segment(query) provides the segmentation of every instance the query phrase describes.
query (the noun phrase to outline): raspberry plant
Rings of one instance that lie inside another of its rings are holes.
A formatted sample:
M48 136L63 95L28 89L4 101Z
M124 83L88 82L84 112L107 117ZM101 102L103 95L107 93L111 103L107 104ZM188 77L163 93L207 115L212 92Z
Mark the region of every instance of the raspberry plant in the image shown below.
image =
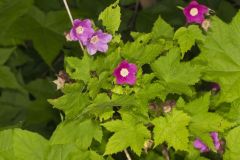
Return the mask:
M236 160L240 159L239 135L240 131L239 121L240 105L239 57L240 49L240 12L234 17L231 23L225 23L216 16L208 15L207 19L212 23L207 30L201 26L205 15L201 15L201 20L192 21L197 23L183 26L176 30L159 16L149 33L131 32L132 41L123 41L121 35L118 31L121 23L121 9L118 1L105 9L99 16L100 23L96 24L92 21L86 20L92 25L93 29L89 29L89 33L79 38L77 34L83 32L84 27L79 20L67 36L69 41L80 41L83 52L79 57L65 56L65 66L66 74L60 77L63 81L56 81L64 95L47 101L55 108L61 110L61 122L57 127L51 137L47 139L36 133L17 128L0 131L0 159L7 160L46 160L75 160L112 160L116 158L129 159L215 159ZM3 66L11 51L5 49L6 57L0 60L0 72L3 76L8 76L12 80L7 83L0 81L0 86L22 89L14 79L5 66ZM206 91L198 88L206 82L220 86L217 90L211 90L211 85ZM199 53L187 59L192 49L199 47ZM107 40L101 39L99 34L94 34L94 30L101 31L101 36L108 36ZM43 54L47 48L37 47ZM191 14L191 5L187 9ZM94 46L90 43L98 43L102 43ZM203 14L207 13L205 5ZM48 15L43 18L48 19Z

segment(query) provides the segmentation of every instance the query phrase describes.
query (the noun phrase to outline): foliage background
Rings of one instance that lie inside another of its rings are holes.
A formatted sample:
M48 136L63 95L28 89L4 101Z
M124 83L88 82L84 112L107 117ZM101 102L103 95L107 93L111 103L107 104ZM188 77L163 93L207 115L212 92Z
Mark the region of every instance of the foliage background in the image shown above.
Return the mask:
M77 43L68 43L65 41L64 32L69 30L71 26L68 16L64 8L62 0L0 0L0 90L0 129L13 128L18 127L37 132L48 138L60 122L61 118L61 112L52 108L47 99L59 97L61 93L56 91L56 86L51 82L56 78L56 74L64 68L64 56L75 56L80 57L82 53ZM124 41L131 40L129 35L130 31L149 32L159 15L167 22L176 28L185 25L185 20L181 11L175 6L185 6L189 1L175 0L158 0L155 5L144 9L134 0L121 0L120 5L122 9L122 23L119 32L122 34ZM98 23L97 19L100 12L109 5L113 3L113 0L68 0L75 18L88 18L93 19L97 25ZM229 1L223 0L202 0L198 1L205 4L216 11L216 15L220 17L223 21L230 22L240 5L238 0L233 0Z

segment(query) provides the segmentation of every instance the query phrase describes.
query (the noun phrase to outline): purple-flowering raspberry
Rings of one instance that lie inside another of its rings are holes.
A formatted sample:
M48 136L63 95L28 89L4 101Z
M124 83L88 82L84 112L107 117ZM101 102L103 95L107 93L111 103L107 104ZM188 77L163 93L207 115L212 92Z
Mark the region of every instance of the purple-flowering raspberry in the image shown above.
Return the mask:
M93 30L91 21L88 19L82 20L82 21L78 19L77 19L73 21L73 26L69 34L70 34L71 40L76 41L80 41L84 44L86 44L86 43L90 36L91 37L94 32L94 30Z
M187 21L187 23L195 23L202 24L202 23L205 19L205 15L209 13L209 8L207 6L199 4L197 1L193 0L193 1L189 3L189 5L185 7L183 11Z
M94 55L97 51L104 52L104 53L107 52L108 48L108 44L112 39L112 35L105 33L102 32L102 30L99 30L95 32L88 40L85 45L89 54L92 55Z
M117 78L116 79L117 84L121 84L119 85L125 84L134 85L136 82L136 76L137 70L138 70L136 65L131 63L127 63L129 62L125 60L123 60L114 71L113 75Z
M210 134L213 141L214 145L216 149L216 150L220 150L221 148L221 143L219 139L218 134L217 132L211 132Z
M209 149L206 144L203 143L200 139L196 139L194 142L194 147L199 150L201 150L199 151L203 153L204 152L208 152L209 150Z

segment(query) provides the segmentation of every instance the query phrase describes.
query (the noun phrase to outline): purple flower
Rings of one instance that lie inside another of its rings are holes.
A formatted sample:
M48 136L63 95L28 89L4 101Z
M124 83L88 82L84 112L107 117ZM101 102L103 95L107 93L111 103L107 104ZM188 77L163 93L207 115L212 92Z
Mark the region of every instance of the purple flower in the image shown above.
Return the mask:
M208 152L209 150L209 149L206 144L203 143L200 139L196 139L194 142L194 146L195 148L201 150L199 151L203 153L204 152Z
M127 62L129 61L123 60L114 71L113 75L117 78L116 79L117 84L123 85L121 84L127 84L134 85L136 83L136 79L137 67L135 64L129 63Z
M82 21L78 19L76 19L75 21L74 19L72 30L71 28L70 34L71 40L76 41L80 41L84 44L86 44L86 43L90 36L91 37L94 32L94 30L93 30L91 21L88 19L82 20Z
M217 132L211 132L210 134L212 139L214 143L214 145L216 149L216 150L220 150L221 148L221 143L219 139L218 134Z
M212 83L211 86L212 91L216 92L220 91L220 85L217 83Z
M97 51L104 52L104 53L107 52L108 48L108 44L112 39L112 35L105 33L102 32L102 30L99 30L97 31L90 37L86 43L87 44L83 44L87 47L87 50L90 55L94 55Z
M201 24L205 19L205 15L209 12L209 8L204 5L199 4L197 1L193 0L189 5L185 7L183 11L187 21L187 23L196 23Z

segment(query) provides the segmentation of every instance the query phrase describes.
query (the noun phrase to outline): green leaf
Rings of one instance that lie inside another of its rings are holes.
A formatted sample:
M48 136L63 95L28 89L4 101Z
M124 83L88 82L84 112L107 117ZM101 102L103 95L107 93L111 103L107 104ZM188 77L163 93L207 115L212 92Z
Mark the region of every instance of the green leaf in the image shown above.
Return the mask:
M232 123L220 116L216 113L201 113L191 117L191 121L189 127L190 132L194 135L194 136L199 138L213 150L215 150L215 148L210 137L210 132L224 132L225 130L230 128L234 126L234 123Z
M52 99L48 101L53 105L54 108L59 108L57 109L63 110L67 118L73 118L80 114L84 109L84 108L88 106L90 102L89 97L87 95L83 94L79 91L78 92L74 92L66 94L61 97L57 99Z
M133 42L129 42L124 45L121 51L121 53L124 58L134 62L136 62L141 64L150 63L155 60L156 56L157 57L165 51L169 49L165 47L168 43L164 39L160 39L157 41L153 43L149 43L151 39L151 34L144 34L140 36Z
M93 66L94 70L95 71L96 71L98 75L99 75L103 74L101 73L106 71L110 73L108 74L112 74L113 71L120 62L121 60L120 52L120 48L118 48L112 51L112 52L110 51L106 54L97 56L96 60L91 65Z
M85 87L85 84L82 82L79 82L75 83L66 83L64 86L63 90L62 90L64 94L66 94L76 92L83 91Z
M188 28L184 27L179 28L176 32L174 36L174 39L178 41L178 43L180 46L182 54L182 58L183 58L185 53L193 47L197 39L198 40L203 41L204 39L204 37L201 30L200 30L199 26L195 25L190 25Z
M190 129L192 133L204 132L208 133L214 131L223 132L224 130L229 128L232 127L233 124L229 122L222 117L215 113L203 113L196 115L192 117L191 122L189 126Z
M37 98L47 99L48 98L54 97L56 94L56 89L53 83L46 79L36 79L36 80L29 82L26 86L27 90L34 96Z
M152 37L153 39L166 38L172 39L174 34L174 29L168 24L160 17L159 17L154 24L153 28L152 29L152 33L151 31Z
M108 7L102 12L101 12L99 16L99 20L102 20L102 24L105 26L107 31L113 34L115 34L116 31L118 31L121 21L121 14L119 4L118 6L119 0L116 1L116 2Z
M21 17L23 15L29 10L33 3L33 0L23 0L25 1L19 0L10 0L12 1L6 0L1 0L0 5L0 22L2 22L0 25L1 30L0 33L0 37L1 37L6 34L6 30L17 20L17 18Z
M39 9L35 7L32 7L26 15L19 18L9 28L7 34L3 39L13 42L17 40L32 40L34 48L36 49L43 59L48 65L51 65L51 63L56 57L59 54L62 47L65 41L63 34L66 29L65 25L69 24L70 25L65 19L67 19L67 13L58 11L54 12L50 12L46 14ZM61 26L63 27L58 27Z
M93 139L94 139L101 143L102 137L102 130L98 123L95 122L91 120L87 120L82 122L78 120L74 120L72 121L66 121L61 123L57 128L53 134L50 141L51 141L51 144L65 144L74 143L78 145L81 149L87 149L91 144Z
M103 157L96 153L97 152L91 151L79 151L81 152L77 152L70 155L69 158L69 159L73 160L71 159L76 160L104 160Z
M182 109L192 115L194 115L208 112L210 101L210 93L208 93L203 96L199 98L194 100L187 104L185 104L185 102L181 99L178 100L177 107Z
M27 106L24 105L25 109L21 111L24 112L28 112L26 113L21 113L24 120L23 122L18 122L19 125L23 125L24 123L24 127L30 130L31 129L42 134L44 136L48 137L51 132L50 130L47 130L47 126L49 125L49 122L54 123L58 123L60 118L58 114L56 114L56 111L52 109L50 104L45 100L47 99L37 99L33 101L30 101L29 99L30 104Z
M160 85L162 84L155 83L151 83L153 84L146 85L136 93L136 97L138 98L141 103L141 105L148 105L149 101L159 97L162 99L165 99L166 95L166 92L164 92L165 90L164 86Z
M1 74L0 83L0 88L7 88L14 89L23 90L23 89L19 84L16 79L14 75L10 70L8 67L2 66L0 64L0 76Z
M179 49L175 48L174 48L168 52L166 56L162 57L161 57L151 64L151 67L153 71L157 77L160 81L160 82L166 89L169 93L174 93L190 95L190 97L193 93L192 88L191 90L190 86L193 85L199 81L200 74L200 70L189 62L180 62L180 53Z
M106 155L120 152L129 147L139 156L141 155L142 148L144 147L144 142L148 139L150 139L150 133L146 127L142 124L140 123L136 123L136 120L131 119L133 120L127 121L117 120L105 123L103 125L106 129L112 132L114 132L113 136L109 139L107 144L106 149L104 154Z
M66 59L67 69L66 67L67 72L70 76L72 78L77 80L81 80L85 82L86 83L88 82L91 76L90 73L91 69L92 59L87 55L83 55L85 56L81 59L74 57L67 57Z
M0 132L0 159L3 160L11 160L15 158L14 156L13 147L13 130L5 130Z
M48 142L46 139L39 135L35 133L18 129L15 129L14 132L13 141L13 145L15 156L19 158L17 159L31 159L40 160L44 160L48 150Z
M109 84L110 80L109 82L109 73L107 72L102 72L99 76L98 78L91 78L88 85L89 94L91 98L95 98L99 92L101 90L99 89L104 89L111 88L111 84Z
M142 48L137 52L135 53L135 57L138 58L138 62L141 64L149 63L147 64L149 64L155 60L156 58L157 57L165 51L165 47L164 49L166 42L163 40L161 40L156 43L150 44L145 46L141 46L145 48L144 49Z
M240 11L238 13L229 26L216 17L213 18L211 26L211 30L208 34L206 40L204 44L201 48L201 54L196 60L197 63L201 63L204 68L204 80L215 82L220 85L221 89L217 102L218 104L224 102L231 102L240 97L240 54L239 56L240 50L240 34L239 30L240 22Z
M154 139L155 145L156 146L165 142L167 142L168 146L171 147L172 147L177 150L181 150L188 151L188 147L189 139L188 140L189 134L187 127L190 121L190 117L186 114L181 111L173 110L173 112L169 114L164 117L155 118L152 122L154 125L155 126L153 131L154 135Z
M177 108L180 109L184 110L186 112L191 115L191 121L190 119L189 129L192 135L196 138L198 137L214 151L215 151L215 148L212 142L212 140L210 136L210 132L223 132L227 129L235 125L235 124L230 122L216 113L208 112L209 108L210 100L210 93L207 93L201 97L194 100L186 104L182 98L179 99L177 103Z
M80 152L79 149L75 146L77 145L71 144L66 144L62 145L51 145L50 151L48 153L47 157L44 159L49 160L69 160L69 159L71 155L71 154L76 153L77 153L81 154L81 150Z
M36 160L44 160L47 154L49 148L48 141L44 138L41 136L37 134L32 132L19 129L14 129L10 130L7 130L0 132L0 150L2 154L0 155L4 157L7 155L7 160L10 156L14 159L25 160L23 159ZM7 153L7 154L4 153L8 152Z
M30 104L32 102L30 102L28 94L25 94L21 92L16 92L16 90L2 90L0 100L1 111L0 114L1 119L0 120L0 124L1 128L7 127L5 128L7 128L10 126L21 127L24 121L25 123L26 121L26 109Z
M15 47L11 48L0 48L0 65L3 65L8 59L11 55L15 49Z
M240 127L235 127L237 128L232 129L228 134L226 137L226 148L227 148L225 153L224 156L224 160L239 160L240 158L240 153L239 155L240 151Z
M234 101L231 105L231 107L229 113L226 114L228 115L226 115L228 119L229 119L233 122L235 122L239 124L240 124L240 99L238 99Z
M85 114L91 114L96 116L100 116L105 113L108 112L112 111L114 106L120 106L124 107L129 106L135 106L136 104L136 102L135 97L128 95L124 95L120 96L116 95L112 95L112 99L111 100L107 94L98 94L97 96L92 103L92 104L87 107L84 111Z

